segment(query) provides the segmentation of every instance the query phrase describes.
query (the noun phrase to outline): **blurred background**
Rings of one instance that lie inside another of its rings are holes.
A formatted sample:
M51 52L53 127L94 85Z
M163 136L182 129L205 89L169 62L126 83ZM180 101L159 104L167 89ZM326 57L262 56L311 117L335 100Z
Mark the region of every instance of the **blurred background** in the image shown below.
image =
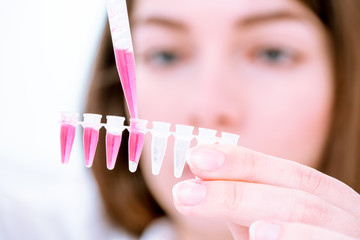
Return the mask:
M77 133L69 165L62 165L60 161L59 128L60 111L66 110L82 112L88 81L100 36L106 17L105 0L31 0L1 0L0 11L0 137L0 239L21 239L22 234L27 233L30 239L100 239L101 234L95 226L101 224L98 200L96 196L96 188L89 171L84 167L82 152L81 129L77 127Z

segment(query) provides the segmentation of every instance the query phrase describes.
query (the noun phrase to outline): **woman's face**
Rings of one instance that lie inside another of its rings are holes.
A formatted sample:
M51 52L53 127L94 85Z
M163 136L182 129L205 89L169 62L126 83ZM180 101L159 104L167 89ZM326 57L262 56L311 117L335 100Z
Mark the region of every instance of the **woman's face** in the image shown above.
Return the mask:
M326 138L329 125L332 102L332 81L331 58L325 29L309 9L294 0L214 0L184 0L180 1L158 0L137 0L133 14L133 36L137 67L137 81L139 112L140 117L144 119L190 125L235 133L240 135L239 144L258 151L316 167ZM156 176L151 175L150 156L151 139L149 135L142 156L142 171L154 195L171 216L181 221L182 217L178 216L172 204L171 187L180 180L173 178L173 139L170 138L160 175ZM182 179L194 178L186 167Z

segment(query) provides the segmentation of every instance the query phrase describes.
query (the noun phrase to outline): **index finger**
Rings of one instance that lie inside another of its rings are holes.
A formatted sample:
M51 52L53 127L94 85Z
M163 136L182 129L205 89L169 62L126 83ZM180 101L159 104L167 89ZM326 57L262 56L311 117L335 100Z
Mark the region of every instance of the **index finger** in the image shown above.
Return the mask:
M334 178L324 174L314 169L296 162L260 153L240 146L222 145L205 145L194 148L190 151L188 163L193 173L198 177L205 180L233 180L259 183L290 188L301 190L313 194L334 205L356 216L360 216L360 195L348 186L340 181Z
M250 235L250 240L262 239L263 236L272 235L274 239L283 240L289 239L294 240L300 240L305 239L309 240L313 239L344 240L357 240L354 238L335 231L323 228L317 226L300 223L281 222L275 221L257 221L252 224L249 229Z

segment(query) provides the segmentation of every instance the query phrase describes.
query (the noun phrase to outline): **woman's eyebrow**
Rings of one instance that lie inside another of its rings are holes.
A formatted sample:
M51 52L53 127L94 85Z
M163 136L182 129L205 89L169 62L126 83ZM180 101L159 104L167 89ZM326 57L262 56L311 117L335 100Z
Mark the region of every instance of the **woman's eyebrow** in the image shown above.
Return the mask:
M254 25L262 24L271 22L275 21L288 20L304 20L306 17L298 13L295 13L291 11L283 10L278 10L278 11L258 13L241 18L235 22L235 27L239 28L246 27L250 27ZM154 15L156 16L152 16L141 18L135 18L132 22L134 26L157 26L167 28L173 30L184 32L188 30L186 25L180 21L176 19L172 19L171 17L163 16L158 16Z
M242 18L237 21L236 20L235 26L240 28L245 27L250 27L256 25L285 20L304 20L305 18L306 17L298 13L295 13L291 11L283 10L278 10L280 11L267 12L263 13L259 13Z
M188 30L187 29L186 25L179 21L175 19L167 18L169 17L155 16L150 16L152 17L134 19L133 23L135 27L136 26L158 26L166 28L173 30L184 32Z

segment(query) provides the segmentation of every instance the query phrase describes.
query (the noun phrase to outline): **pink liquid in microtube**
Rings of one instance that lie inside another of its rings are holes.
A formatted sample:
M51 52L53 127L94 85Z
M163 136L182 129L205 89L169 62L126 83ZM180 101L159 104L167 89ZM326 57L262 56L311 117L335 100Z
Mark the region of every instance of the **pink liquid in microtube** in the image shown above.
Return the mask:
M84 130L83 138L84 150L85 164L87 167L91 167L92 166L96 150L99 136L99 130L89 127L85 127Z
M122 85L126 100L129 110L131 118L136 118L138 117L136 89L136 84L135 65L135 61L133 52L124 49L120 49L114 48L117 67Z
M144 143L144 139L145 137L144 133L135 130L131 130L130 132L129 143L129 161L131 161L137 163L139 162L140 157Z
M75 136L75 126L66 123L62 123L61 126L60 134L61 154L61 160L63 164L67 164L69 161L69 159L71 152Z
M109 133L107 133L106 136L106 149L107 167L110 171L111 170L114 168L119 150L121 142L121 135L116 135Z

